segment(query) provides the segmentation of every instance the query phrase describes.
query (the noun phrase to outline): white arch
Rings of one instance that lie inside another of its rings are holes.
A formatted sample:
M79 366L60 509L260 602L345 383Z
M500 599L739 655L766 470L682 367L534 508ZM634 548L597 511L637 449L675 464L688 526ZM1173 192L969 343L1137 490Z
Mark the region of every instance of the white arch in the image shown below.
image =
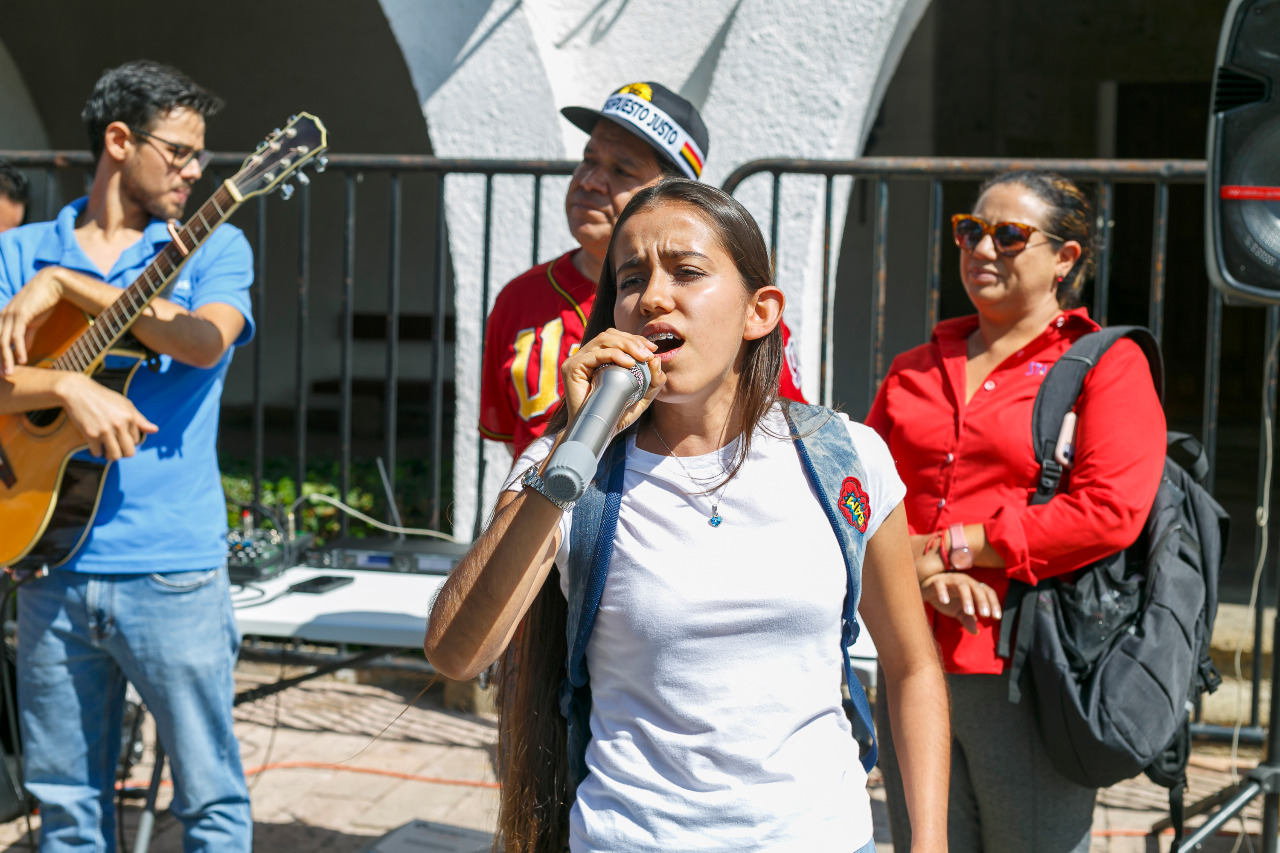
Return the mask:
M488 4L379 0L403 52L428 123L435 153L440 157L576 158L586 137L558 116L561 105L598 105L617 85L636 80L658 80L685 95L701 109L712 136L704 179L718 184L738 165L759 157L846 158L858 154L902 50L929 0L815 0L783 9L769 0L704 0L695 5L675 0L493 0ZM466 536L479 507L474 475L482 445L477 432L481 324L482 182L454 177L446 186L446 209L456 281L457 343L455 366L458 392L454 467L456 532ZM799 338L804 364L816 366L820 347L822 232L821 178L787 182L780 226L780 245L809 248L779 255L779 279L791 300L786 317ZM530 265L529 181L496 180L491 301L499 286ZM544 183L540 260L573 246L562 214L563 181ZM769 213L767 180L748 181L738 195L763 222ZM486 506L509 464L504 449L487 447ZM849 183L836 184L834 233L842 233ZM818 394L816 367L805 372L805 391L813 399Z

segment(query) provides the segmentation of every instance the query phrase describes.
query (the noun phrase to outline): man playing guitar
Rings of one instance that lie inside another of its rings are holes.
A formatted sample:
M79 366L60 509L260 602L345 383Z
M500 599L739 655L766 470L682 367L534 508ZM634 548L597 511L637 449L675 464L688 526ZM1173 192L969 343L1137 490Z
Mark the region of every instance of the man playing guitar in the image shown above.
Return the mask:
M126 398L78 372L27 365L31 335L59 301L68 301L91 316L106 310L171 239L204 163L204 122L222 103L174 68L138 60L103 73L82 112L97 165L89 196L65 206L54 221L28 225L0 234L0 415L61 407L84 436L90 454L112 461L89 535L69 559L23 589L19 597L18 692L26 786L41 805L41 850L111 849L115 818L113 799L126 680L134 684L154 718L175 779L172 812L184 824L184 850L249 851L252 827L248 795L232 725L233 675L238 643L225 568L225 511L215 452L219 402L233 347L247 342L254 333L248 291L253 279L251 249L241 231L227 224L190 255L170 291L147 307L130 331L153 356L135 376Z

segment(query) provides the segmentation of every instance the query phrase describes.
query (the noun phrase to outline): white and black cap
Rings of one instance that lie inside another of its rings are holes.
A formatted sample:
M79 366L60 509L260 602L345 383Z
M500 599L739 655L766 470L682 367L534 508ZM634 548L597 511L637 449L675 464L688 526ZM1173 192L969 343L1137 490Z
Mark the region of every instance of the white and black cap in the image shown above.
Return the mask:
M709 139L705 124L693 104L660 84L652 82L636 82L622 87L609 96L602 110L595 110L583 107L566 107L561 110L562 115L581 130L590 134L600 119L609 120L648 143L664 160L674 165L688 177L696 180L700 177L709 148Z

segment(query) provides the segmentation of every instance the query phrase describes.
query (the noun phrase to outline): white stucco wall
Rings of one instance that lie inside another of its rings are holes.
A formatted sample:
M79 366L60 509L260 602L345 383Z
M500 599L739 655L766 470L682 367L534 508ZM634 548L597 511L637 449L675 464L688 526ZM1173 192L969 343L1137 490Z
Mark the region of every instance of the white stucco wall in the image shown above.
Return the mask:
M465 0L379 0L403 52L422 106L437 157L577 158L586 137L557 114L560 107L575 104L598 107L615 87L637 80L658 80L696 103L708 125L711 143L703 179L718 185L737 165L762 157L844 159L858 154L898 58L929 0L808 0L804 4L759 0L703 0L694 6L674 0L492 0L487 4ZM455 275L457 414L453 519L456 533L469 536L479 507L487 513L510 459L502 446L480 441L477 431L482 305L483 179L458 176L446 181L446 210ZM788 178L783 183L778 279L788 296L787 321L798 337L808 397L818 400L823 236L822 178ZM497 177L494 186L494 242L489 296L531 264L531 181ZM544 180L539 261L572 247L563 214L564 179ZM746 181L737 194L768 232L770 181L764 176ZM835 187L833 234L841 234L849 188L847 180ZM484 500L477 500L476 474L480 451L488 462Z

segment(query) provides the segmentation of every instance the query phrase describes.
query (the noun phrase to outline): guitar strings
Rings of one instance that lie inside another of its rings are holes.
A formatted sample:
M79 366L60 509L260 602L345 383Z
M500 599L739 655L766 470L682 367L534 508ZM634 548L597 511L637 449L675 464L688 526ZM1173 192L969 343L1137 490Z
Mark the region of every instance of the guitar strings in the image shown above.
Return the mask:
M73 369L84 373L124 333L132 322L127 319L128 310L123 308L123 298L127 296L135 311L140 313L163 288L165 282L176 273L190 253L177 252L172 241L165 245L137 279L124 289L124 293L95 318L95 322L52 364L55 369ZM224 184L220 185L203 205L178 229L178 233L197 246L219 225L226 221L239 205ZM318 149L310 147L301 152L296 144L275 164L291 172L312 157ZM251 166L262 172L262 151L250 157ZM205 228L204 237L198 237L196 231L198 224ZM162 260L170 266L167 274L161 271L160 264ZM154 271L159 276L160 284L153 282L150 274ZM216 220L212 226L204 214L211 207L208 213ZM226 204L226 211L219 202L220 195ZM118 305L124 316L117 316ZM134 299L135 295L141 298L141 305ZM144 292L148 287L152 291L149 295ZM290 158L296 158L292 164L288 162ZM145 281L145 287L138 286Z
M177 251L172 242L164 246L138 277L123 291L122 295L95 318L95 322L52 365L57 369L72 369L83 372L125 332L131 323L123 306L125 296L139 314L162 289L165 282L175 274L185 260L185 256L177 258L172 257ZM211 196L187 221L179 230L186 240L197 246L238 207L225 186L219 186ZM211 226L205 212L214 217L217 222ZM161 261L168 264L169 272L162 272ZM225 212L219 201L220 195L227 204ZM202 237L198 236L198 230L201 226L205 229ZM152 272L159 277L158 285L153 279Z

